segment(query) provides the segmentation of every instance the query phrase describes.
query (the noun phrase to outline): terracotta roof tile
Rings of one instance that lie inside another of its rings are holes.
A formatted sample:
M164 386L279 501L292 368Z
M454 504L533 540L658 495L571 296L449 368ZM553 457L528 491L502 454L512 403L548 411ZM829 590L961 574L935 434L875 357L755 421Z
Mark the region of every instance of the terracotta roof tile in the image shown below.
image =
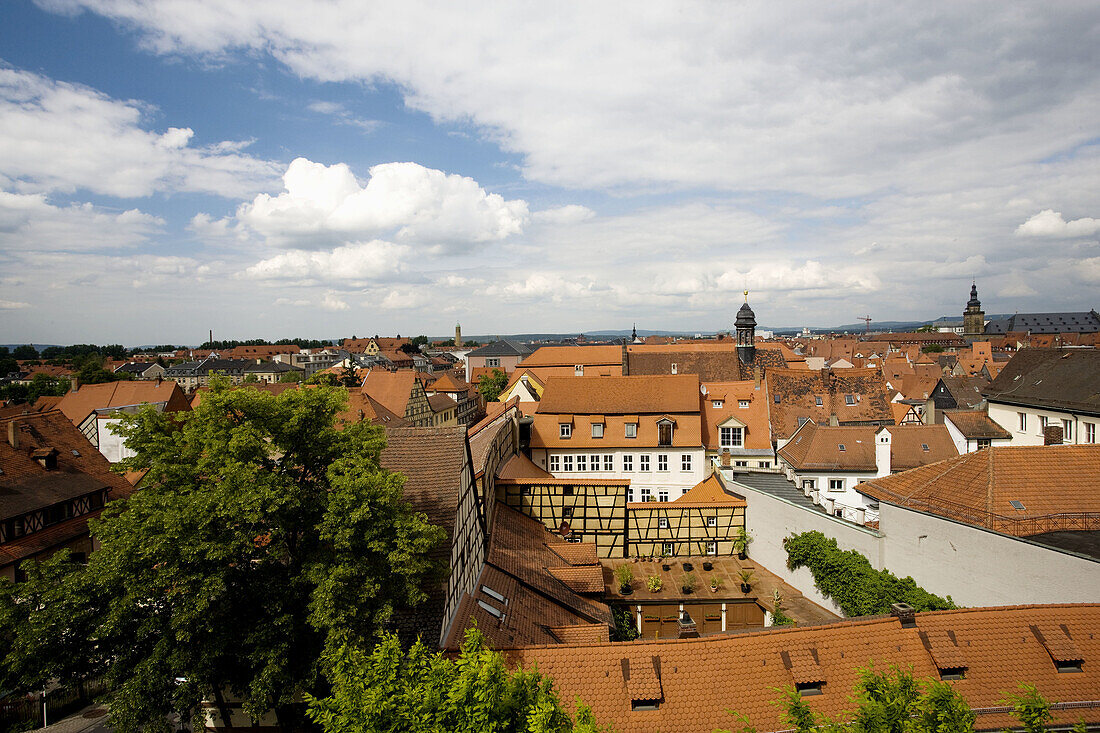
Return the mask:
M521 361L524 367L566 366L571 367L575 365L596 366L602 365L617 366L621 369L622 357L621 347L617 346L542 346Z
M548 568L548 572L554 577L561 581L571 589L579 593L601 593L604 589L604 582L601 568L597 565L585 565L581 566L555 567Z
M819 424L828 424L831 415L836 415L840 424L871 423L891 423L893 419L882 374L878 369L850 369L832 370L769 369L766 375L772 438L787 439L797 430L800 418L807 418Z
M658 656L641 653L633 653L621 660L621 669L629 698L633 701L650 701L661 700L663 696Z
M985 411L971 410L945 410L943 413L945 420L950 420L967 439L1011 439L1011 434L997 423L991 419Z
M806 423L779 452L780 456L796 470L830 469L858 472L876 470L876 435L884 428L871 426L825 426ZM945 426L939 425L885 426L891 437L891 471L899 471L936 462L959 454Z
M77 426L86 419L93 411L110 408L119 408L144 404L165 404L165 411L169 412L190 410L190 403L181 388L174 381L122 381L82 386L75 392L69 392L58 402L57 407Z
M568 626L551 626L547 629L560 643L573 645L609 642L609 627L605 624L577 624Z
M704 444L707 449L718 450L720 446L720 425L731 418L743 424L746 428L743 434L743 447L749 449L771 449L768 394L765 382L757 389L754 380L728 382L708 382L703 385L708 393L702 398L702 427ZM721 401L721 407L714 407L715 400ZM748 402L748 407L741 407L741 402Z
M712 473L708 478L693 487L671 503L680 507L712 507L716 506L737 507L747 506L746 501L741 497L731 494L726 491L719 473Z

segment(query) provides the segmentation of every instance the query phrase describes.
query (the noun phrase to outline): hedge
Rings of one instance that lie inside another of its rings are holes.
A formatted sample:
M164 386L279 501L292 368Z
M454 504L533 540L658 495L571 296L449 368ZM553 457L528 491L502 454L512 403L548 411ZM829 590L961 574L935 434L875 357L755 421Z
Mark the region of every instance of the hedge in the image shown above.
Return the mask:
M892 603L907 603L917 611L927 611L957 608L949 595L945 599L928 592L918 586L911 577L899 578L887 570L875 570L864 556L855 550L841 551L835 539L827 537L819 531L810 531L785 538L784 546L788 554L787 566L792 570L802 567L809 569L819 590L836 602L846 616L888 614Z

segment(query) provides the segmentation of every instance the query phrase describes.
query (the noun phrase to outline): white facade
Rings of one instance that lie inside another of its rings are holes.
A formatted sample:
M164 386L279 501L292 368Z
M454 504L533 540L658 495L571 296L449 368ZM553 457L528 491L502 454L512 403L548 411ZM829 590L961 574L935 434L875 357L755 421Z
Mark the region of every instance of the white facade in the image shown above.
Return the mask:
M1003 404L990 401L988 405L988 413L991 418L1012 435L1012 445L1044 445L1043 428L1048 424L1063 427L1063 444L1097 443L1100 430L1100 417L1043 408Z
M1004 439L968 439L963 434L951 420L950 415L945 414L943 423L945 426L960 455L967 453L971 453L983 448L992 446L997 447L1010 445L1013 443L1012 438Z
M627 480L631 482L627 501L674 501L707 477L704 449L700 446L691 448L675 447L624 449L592 448L585 450L532 449L531 460L558 479ZM594 456L598 458L599 470L592 470Z

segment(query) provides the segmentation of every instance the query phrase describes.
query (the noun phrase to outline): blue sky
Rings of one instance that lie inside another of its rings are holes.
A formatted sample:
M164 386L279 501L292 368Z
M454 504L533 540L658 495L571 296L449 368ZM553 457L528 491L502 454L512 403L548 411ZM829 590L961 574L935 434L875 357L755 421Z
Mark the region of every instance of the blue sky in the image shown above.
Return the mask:
M0 342L199 342L210 328L225 338L448 332L458 320L469 334L610 328L727 329L747 287L761 323L778 326L848 324L867 311L878 320L930 318L961 311L974 277L987 312L1089 309L1100 291L1100 60L1097 4L947 3L871 10L863 4L696 3L436 5L185 0L10 0L0 5Z

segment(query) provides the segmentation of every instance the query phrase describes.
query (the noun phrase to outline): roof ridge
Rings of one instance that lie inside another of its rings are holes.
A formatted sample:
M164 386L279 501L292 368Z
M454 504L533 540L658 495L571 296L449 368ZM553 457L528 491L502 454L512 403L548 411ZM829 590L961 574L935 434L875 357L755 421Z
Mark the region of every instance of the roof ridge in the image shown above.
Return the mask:
M987 467L986 517L987 527L993 528L994 489L995 482L994 480L995 464L994 455L995 451L988 448Z

